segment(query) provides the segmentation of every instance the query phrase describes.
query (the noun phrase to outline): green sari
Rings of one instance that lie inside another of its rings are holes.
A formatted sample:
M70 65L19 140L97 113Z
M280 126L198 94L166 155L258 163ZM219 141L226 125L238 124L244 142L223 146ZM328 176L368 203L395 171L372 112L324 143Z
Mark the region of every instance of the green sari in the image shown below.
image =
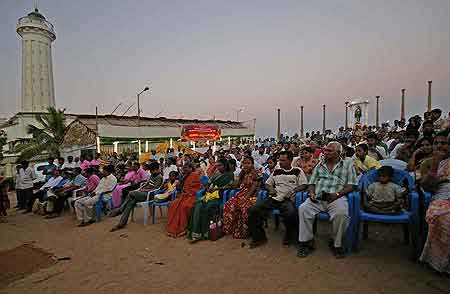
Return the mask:
M220 205L220 198L216 198L205 201L205 197L201 197L203 198L197 200L191 212L188 225L188 231L187 238L193 240L200 240L209 238L209 226L210 222L217 213L218 209ZM232 172L223 173L216 171L211 177L209 181L209 187L220 189L224 189L231 185L234 179L234 176Z

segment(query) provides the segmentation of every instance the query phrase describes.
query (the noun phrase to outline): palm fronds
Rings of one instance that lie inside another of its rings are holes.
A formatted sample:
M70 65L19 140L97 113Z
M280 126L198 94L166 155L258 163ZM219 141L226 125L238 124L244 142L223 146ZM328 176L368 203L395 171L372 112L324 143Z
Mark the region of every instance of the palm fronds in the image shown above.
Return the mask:
M19 160L27 160L46 151L51 156L59 157L60 151L60 147L64 139L66 128L64 110L58 110L53 107L48 108L48 113L37 115L36 119L38 123L37 125L28 125L28 133L32 135L32 138L24 142L17 144L14 149L16 152L20 153Z

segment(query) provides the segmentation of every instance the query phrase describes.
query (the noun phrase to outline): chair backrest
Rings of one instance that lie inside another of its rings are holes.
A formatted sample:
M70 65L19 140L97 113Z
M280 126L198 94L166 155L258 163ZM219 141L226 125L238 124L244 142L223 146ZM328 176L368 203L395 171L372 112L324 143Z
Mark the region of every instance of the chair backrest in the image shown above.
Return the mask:
M172 201L176 199L178 192L176 189L172 194L171 192L171 199Z
M205 175L204 174L201 178L201 183L204 187L205 186L207 185L209 181L209 177Z
M266 190L262 189L261 188L257 194L257 200L261 201L266 199L268 196L268 192Z
M394 174L392 180L392 182L401 186L406 187L410 190L410 191L415 190L415 183L413 177L406 171L402 170L394 169ZM375 170L375 169L368 172L362 176L358 184L358 187L359 191L367 191L368 186L378 180L379 174L378 170Z
M407 169L407 163L401 160L395 159L383 159L385 160L380 160L379 163L383 166L390 166L394 168L394 169L405 170Z

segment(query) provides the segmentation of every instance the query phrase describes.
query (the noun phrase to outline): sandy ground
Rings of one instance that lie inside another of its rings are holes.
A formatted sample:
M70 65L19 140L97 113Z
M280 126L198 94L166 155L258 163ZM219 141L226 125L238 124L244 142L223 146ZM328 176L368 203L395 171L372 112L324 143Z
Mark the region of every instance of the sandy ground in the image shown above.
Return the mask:
M53 253L58 257L71 257L71 261L61 261L51 267L42 269L1 289L0 293L179 293L323 293L419 293L423 294L450 293L450 279L439 275L429 269L409 261L409 248L402 244L401 226L371 225L369 240L364 242L360 252L338 261L332 256L326 245L328 229L328 223L319 223L318 249L306 259L297 259L295 247L281 247L281 231L274 231L273 223L269 225L269 244L253 250L241 247L242 241L226 237L216 242L205 241L190 245L184 238L172 239L165 235L165 217L160 217L157 211L156 224L143 226L142 211L137 212L135 223L130 223L126 229L112 233L108 231L118 219L109 218L85 228L76 227L76 221L68 214L56 219L46 220L40 216L31 214L25 215L11 211L8 223L0 223L0 251L32 242L36 246Z

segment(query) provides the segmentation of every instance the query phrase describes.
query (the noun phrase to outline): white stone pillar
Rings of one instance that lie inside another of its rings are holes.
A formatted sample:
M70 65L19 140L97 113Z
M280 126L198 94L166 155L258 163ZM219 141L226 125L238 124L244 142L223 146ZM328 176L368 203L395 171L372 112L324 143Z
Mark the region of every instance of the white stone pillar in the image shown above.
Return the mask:
M369 113L368 108L368 103L366 103L368 102L364 103L364 113L365 125L368 125L369 124L368 113Z

